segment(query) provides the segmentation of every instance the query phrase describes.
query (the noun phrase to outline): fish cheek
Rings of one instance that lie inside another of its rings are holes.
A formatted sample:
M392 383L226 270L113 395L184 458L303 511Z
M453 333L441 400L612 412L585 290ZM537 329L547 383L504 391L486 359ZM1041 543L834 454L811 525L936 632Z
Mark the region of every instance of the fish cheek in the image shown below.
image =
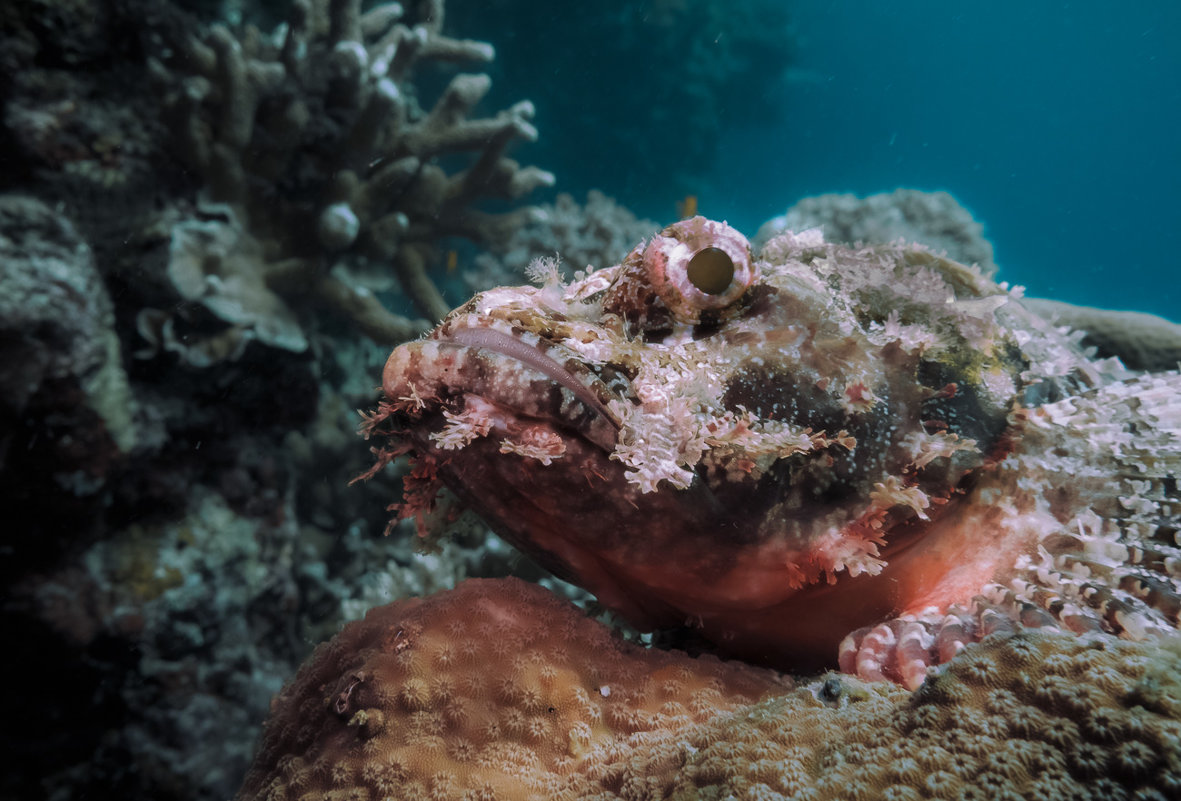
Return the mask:
M833 511L851 506L853 500L866 494L873 481L880 480L888 449L896 428L889 390L880 387L875 390L879 400L864 413L850 414L827 392L817 387L817 382L794 374L782 374L765 367L751 364L738 371L728 385L722 401L729 408L743 407L762 417L833 435L845 430L857 443L854 448L832 447L821 452L800 453L777 460L758 481L728 482L717 492L726 496L725 505L756 517L789 514L792 528L803 532L817 519L831 516Z
M885 452L896 431L897 412L892 401L893 390L887 387L875 387L876 402L867 411L851 414L831 395L817 386L818 381L797 373L779 373L765 366L750 364L740 369L728 385L722 401L731 410L740 405L762 418L784 422L833 436L844 430L858 443L852 450L829 448L822 457L808 455L781 460L776 467L794 474L797 486L806 484L809 493L823 503L837 503L847 498L849 493L844 485L864 482L867 477L882 470Z
M920 420L928 431L943 430L963 438L976 440L980 451L988 453L995 447L1008 427L1007 409L992 408L983 398L981 389L953 368L936 361L924 360L918 367L917 376L919 383L936 394L921 402Z
M819 431L836 432L845 425L845 411L827 392L818 388L815 381L792 373L783 373L765 365L748 361L740 366L728 383L722 399L723 406L732 410L742 407L762 418L785 422Z
M586 588L608 605L630 610L633 621L647 621L644 625L672 625L684 618L680 614L666 620L657 612L659 592L650 594L645 584L653 576L691 576L696 583L721 569L716 566L740 546L708 505L709 495L696 483L687 491L663 490L642 495L631 485L617 463L607 461L594 447L575 438L567 441L567 453L548 465L512 454L501 454L492 438L481 438L452 454L440 467L440 476L468 508L476 509L495 532L558 577Z

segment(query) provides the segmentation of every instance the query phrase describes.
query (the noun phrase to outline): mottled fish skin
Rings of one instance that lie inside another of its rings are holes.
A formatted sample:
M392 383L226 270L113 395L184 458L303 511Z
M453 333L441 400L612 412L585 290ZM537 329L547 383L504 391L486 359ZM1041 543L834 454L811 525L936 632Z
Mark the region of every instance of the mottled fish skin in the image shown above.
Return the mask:
M698 217L669 226L614 266L560 281L555 262L534 264L539 286L497 288L473 297L425 339L397 347L383 371L384 401L364 429L379 440L379 464L407 452L415 463L398 516L423 516L444 484L507 539L641 628L692 625L727 653L782 668L811 669L838 664L847 671L916 685L928 669L1000 625L1046 626L1138 638L1175 629L1181 609L1177 478L1181 473L1181 379L1174 373L1135 377L1113 362L1093 362L1064 334L1020 306L1019 295L919 247L899 245L853 249L825 242L818 231L782 235L753 257L747 239L725 224Z

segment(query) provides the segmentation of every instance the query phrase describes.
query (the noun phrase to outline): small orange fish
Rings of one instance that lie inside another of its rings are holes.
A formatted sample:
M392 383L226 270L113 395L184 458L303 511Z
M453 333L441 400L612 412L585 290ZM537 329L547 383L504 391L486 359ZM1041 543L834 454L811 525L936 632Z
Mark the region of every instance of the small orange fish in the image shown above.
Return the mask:
M683 220L696 216L698 212L698 200L696 195L690 194L685 196L682 200L678 202L677 207L679 218Z
M458 265L458 254L456 250L452 249L447 252L446 257L445 266L447 274L450 275L454 273Z

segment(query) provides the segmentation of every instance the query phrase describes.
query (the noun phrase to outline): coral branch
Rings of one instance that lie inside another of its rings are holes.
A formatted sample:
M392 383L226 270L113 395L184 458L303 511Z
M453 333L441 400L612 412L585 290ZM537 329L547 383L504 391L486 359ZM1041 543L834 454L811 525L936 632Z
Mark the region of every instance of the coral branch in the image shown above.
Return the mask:
M422 94L410 83L415 67L424 61L487 62L496 54L489 44L443 36L443 1L413 3L409 13L399 3L385 3L362 13L360 0L302 0L293 6L284 35L268 39L249 26L236 31L220 24L168 43L151 65L178 153L203 183L208 198L229 207L214 214L234 231L220 251L208 250L219 237L180 237L189 250L173 254L200 269L170 269L170 275L189 274L185 297L269 345L298 349L307 345L305 336L268 337L267 308L284 320L283 329L315 307L326 307L349 320L364 334L391 344L416 333L420 325L385 310L374 293L380 287L357 284L358 266L369 259L388 264L422 314L438 320L449 308L426 269L439 238L458 234L483 242L503 239L529 214L487 215L476 208L484 197L515 199L554 181L550 172L523 166L503 155L514 140L536 140L532 104L524 101L488 118L471 117L475 106L487 93L492 82L486 74L458 74L425 114L415 101ZM470 154L469 164L452 174L431 160L440 154ZM238 287L250 287L251 296L237 295ZM233 267L233 280L217 266Z

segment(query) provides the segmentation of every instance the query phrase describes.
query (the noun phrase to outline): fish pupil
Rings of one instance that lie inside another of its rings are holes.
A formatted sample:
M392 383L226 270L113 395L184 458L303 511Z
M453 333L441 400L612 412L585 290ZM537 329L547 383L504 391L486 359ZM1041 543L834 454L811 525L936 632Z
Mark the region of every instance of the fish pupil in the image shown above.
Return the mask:
M706 247L696 253L690 260L686 268L686 275L695 288L707 294L716 295L724 293L732 283L735 271L733 260L722 250L714 247Z

